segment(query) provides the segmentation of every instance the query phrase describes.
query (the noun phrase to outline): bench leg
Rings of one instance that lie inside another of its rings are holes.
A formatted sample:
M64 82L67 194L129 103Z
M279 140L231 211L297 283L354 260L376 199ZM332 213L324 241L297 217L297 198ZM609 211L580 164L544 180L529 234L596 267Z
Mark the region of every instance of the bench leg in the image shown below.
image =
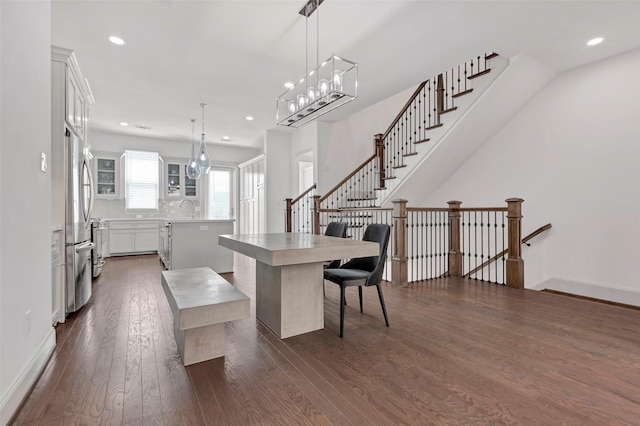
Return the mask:
M186 366L200 362L224 356L225 354L225 323L219 323L212 325L184 330L174 329L177 345L184 365Z

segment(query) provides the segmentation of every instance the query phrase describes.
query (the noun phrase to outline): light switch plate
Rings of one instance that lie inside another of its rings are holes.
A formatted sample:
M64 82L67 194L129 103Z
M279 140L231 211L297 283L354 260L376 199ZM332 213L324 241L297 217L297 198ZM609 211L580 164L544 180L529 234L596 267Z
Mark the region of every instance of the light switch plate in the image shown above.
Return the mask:
M41 155L41 164L40 168L43 173L46 173L47 169L47 158L46 153L42 152Z

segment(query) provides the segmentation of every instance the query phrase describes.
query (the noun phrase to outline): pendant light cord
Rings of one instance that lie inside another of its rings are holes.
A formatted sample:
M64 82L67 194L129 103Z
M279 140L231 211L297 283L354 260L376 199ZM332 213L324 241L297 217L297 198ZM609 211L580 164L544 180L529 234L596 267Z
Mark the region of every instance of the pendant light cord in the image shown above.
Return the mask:
M307 92L308 86L308 76L309 78L308 71L308 19L309 19L307 14L305 17L305 97Z
M319 69L318 71L319 65L319 7L318 0L316 0L316 10L317 26L316 31L317 29L316 42L316 90L319 90L318 84L319 78Z
M201 102L202 112L202 133L204 136L205 130L204 112L204 108L206 107L206 104L202 103Z

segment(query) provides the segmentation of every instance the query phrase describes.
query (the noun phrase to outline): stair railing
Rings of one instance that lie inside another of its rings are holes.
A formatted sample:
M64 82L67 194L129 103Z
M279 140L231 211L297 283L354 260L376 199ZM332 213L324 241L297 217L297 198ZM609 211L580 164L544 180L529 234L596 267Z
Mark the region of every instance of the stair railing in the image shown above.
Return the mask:
M499 55L492 53L479 56L421 83L394 119L385 132L374 136L374 154L321 198L322 209L372 207L377 205L377 191L386 188L385 181L396 177L393 170L406 167L405 158L417 154L417 145L430 141L426 132L442 126L442 116L457 109L456 98L472 92L471 80L490 72L489 60Z
M376 191L379 181L375 152L353 171L324 195L320 199L321 209L353 208L374 207L377 199Z
M394 169L406 167L405 158L409 156L417 155L417 145L429 142L428 131L442 127L442 116L456 110L456 99L473 91L470 81L490 72L489 60L499 55L492 53L474 58L421 83L381 137L384 150L384 158L379 167L385 179L395 179Z
M521 256L521 207L523 200L518 198L506 199L507 207L485 207L461 208L461 201L449 201L449 208L407 208L407 200L394 200L395 242L392 263L392 285L403 286L411 282L440 278L445 276L466 278L470 277L484 281L501 284L516 288L524 288L524 262ZM503 259L502 266L491 269L493 260ZM543 231L536 231L527 237L527 241Z
M285 232L304 232L311 233L313 229L313 217L312 213L313 201L313 197L315 194L316 185L315 183L294 199L288 198L284 201L286 202L285 213Z

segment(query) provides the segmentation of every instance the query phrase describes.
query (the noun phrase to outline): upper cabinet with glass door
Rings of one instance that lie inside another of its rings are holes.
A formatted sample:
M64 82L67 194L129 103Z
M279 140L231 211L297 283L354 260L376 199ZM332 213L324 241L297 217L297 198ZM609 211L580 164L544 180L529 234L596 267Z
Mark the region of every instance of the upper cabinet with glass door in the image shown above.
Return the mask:
M120 199L120 157L116 154L111 155L107 154L94 153L94 172L96 199Z
M165 166L165 174L164 178L165 192L164 190L165 199L182 199L189 198L191 199L199 197L199 183L197 179L189 179L186 174L186 160L166 159Z

